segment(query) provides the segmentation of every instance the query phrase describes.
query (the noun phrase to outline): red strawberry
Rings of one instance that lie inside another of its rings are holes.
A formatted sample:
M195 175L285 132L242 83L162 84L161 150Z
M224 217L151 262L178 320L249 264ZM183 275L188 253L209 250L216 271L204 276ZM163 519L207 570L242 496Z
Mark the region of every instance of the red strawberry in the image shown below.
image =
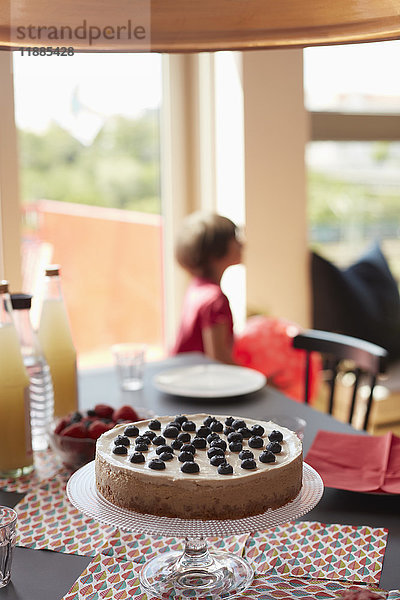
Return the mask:
M111 406L103 404L97 404L94 409L96 414L96 416L103 418L112 418L113 413L114 409Z
M112 424L107 424L102 421L96 420L95 421L91 423L87 431L89 437L96 440L104 433L110 429L114 425Z
M125 421L136 421L140 419L136 411L129 405L124 405L115 410L114 410L112 418L116 422L120 420Z
M81 438L85 438L88 437L87 431L83 423L77 422L79 423L74 423L70 425L69 425L63 429L60 435L67 437Z
M56 434L60 434L63 429L68 425L70 421L69 420L67 417L64 417L59 420L54 430L55 435Z

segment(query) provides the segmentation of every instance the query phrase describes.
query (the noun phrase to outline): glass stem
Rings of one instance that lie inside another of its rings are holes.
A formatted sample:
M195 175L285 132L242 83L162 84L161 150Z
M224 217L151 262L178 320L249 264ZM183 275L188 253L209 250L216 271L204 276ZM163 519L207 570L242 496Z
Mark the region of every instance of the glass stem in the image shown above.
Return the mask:
M209 552L206 539L202 536L197 538L193 537L185 537L185 548L183 554L178 560L177 566L178 570L183 569L194 568L194 569L207 567L213 564L214 561Z

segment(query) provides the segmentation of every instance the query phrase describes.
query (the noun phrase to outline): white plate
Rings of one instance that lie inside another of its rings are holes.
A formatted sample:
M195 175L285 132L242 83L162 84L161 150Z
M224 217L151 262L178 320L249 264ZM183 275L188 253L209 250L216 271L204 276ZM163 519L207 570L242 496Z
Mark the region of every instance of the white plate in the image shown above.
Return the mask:
M197 398L205 398L228 397L246 394L259 390L267 383L264 375L257 371L239 366L219 364L200 364L166 370L154 376L153 383L158 390L173 395Z

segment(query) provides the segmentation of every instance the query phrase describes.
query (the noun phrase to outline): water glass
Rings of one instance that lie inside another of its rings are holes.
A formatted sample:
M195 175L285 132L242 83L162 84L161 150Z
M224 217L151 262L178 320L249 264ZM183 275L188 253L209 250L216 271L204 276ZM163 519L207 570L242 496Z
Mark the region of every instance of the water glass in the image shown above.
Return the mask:
M306 425L306 421L298 416L292 415L284 415L280 414L278 415L269 415L264 419L267 421L269 420L296 433L297 437L302 441L304 437L304 433Z
M0 589L9 583L11 575L11 567L13 551L16 540L16 535L17 513L11 508L3 506L0 506Z
M132 343L122 343L111 346L113 347L111 348L118 374L121 388L125 391L137 391L143 387L143 375L145 360L146 346L142 344Z

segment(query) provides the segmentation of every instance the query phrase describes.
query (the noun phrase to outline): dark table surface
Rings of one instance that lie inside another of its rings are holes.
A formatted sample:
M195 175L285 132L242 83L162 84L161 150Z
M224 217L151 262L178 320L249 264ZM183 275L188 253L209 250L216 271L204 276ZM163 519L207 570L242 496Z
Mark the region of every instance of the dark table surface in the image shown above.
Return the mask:
M150 364L146 366L144 388L136 392L120 392L115 370L111 368L85 371L80 372L80 405L82 409L93 407L96 403L106 403L115 406L130 404L147 408L159 415L175 415L179 413L205 412L212 414L228 414L264 420L275 414L295 414L305 419L307 423L303 444L305 456L318 430L322 429L346 433L356 433L353 428L325 414L316 411L308 406L294 402L268 386L257 392L236 398L220 399L195 399L169 396L156 390L152 383L153 375L162 370L206 361L202 356L193 354L181 356ZM353 525L365 525L388 528L389 533L380 585L385 589L400 589L400 505L398 496L365 494L325 488L322 499L316 507L300 520L306 520ZM14 555L11 584L0 590L0 600L57 600L65 594L90 561L90 558L42 550L34 550L16 547ZM12 507L22 498L21 494L0 491L0 503Z

